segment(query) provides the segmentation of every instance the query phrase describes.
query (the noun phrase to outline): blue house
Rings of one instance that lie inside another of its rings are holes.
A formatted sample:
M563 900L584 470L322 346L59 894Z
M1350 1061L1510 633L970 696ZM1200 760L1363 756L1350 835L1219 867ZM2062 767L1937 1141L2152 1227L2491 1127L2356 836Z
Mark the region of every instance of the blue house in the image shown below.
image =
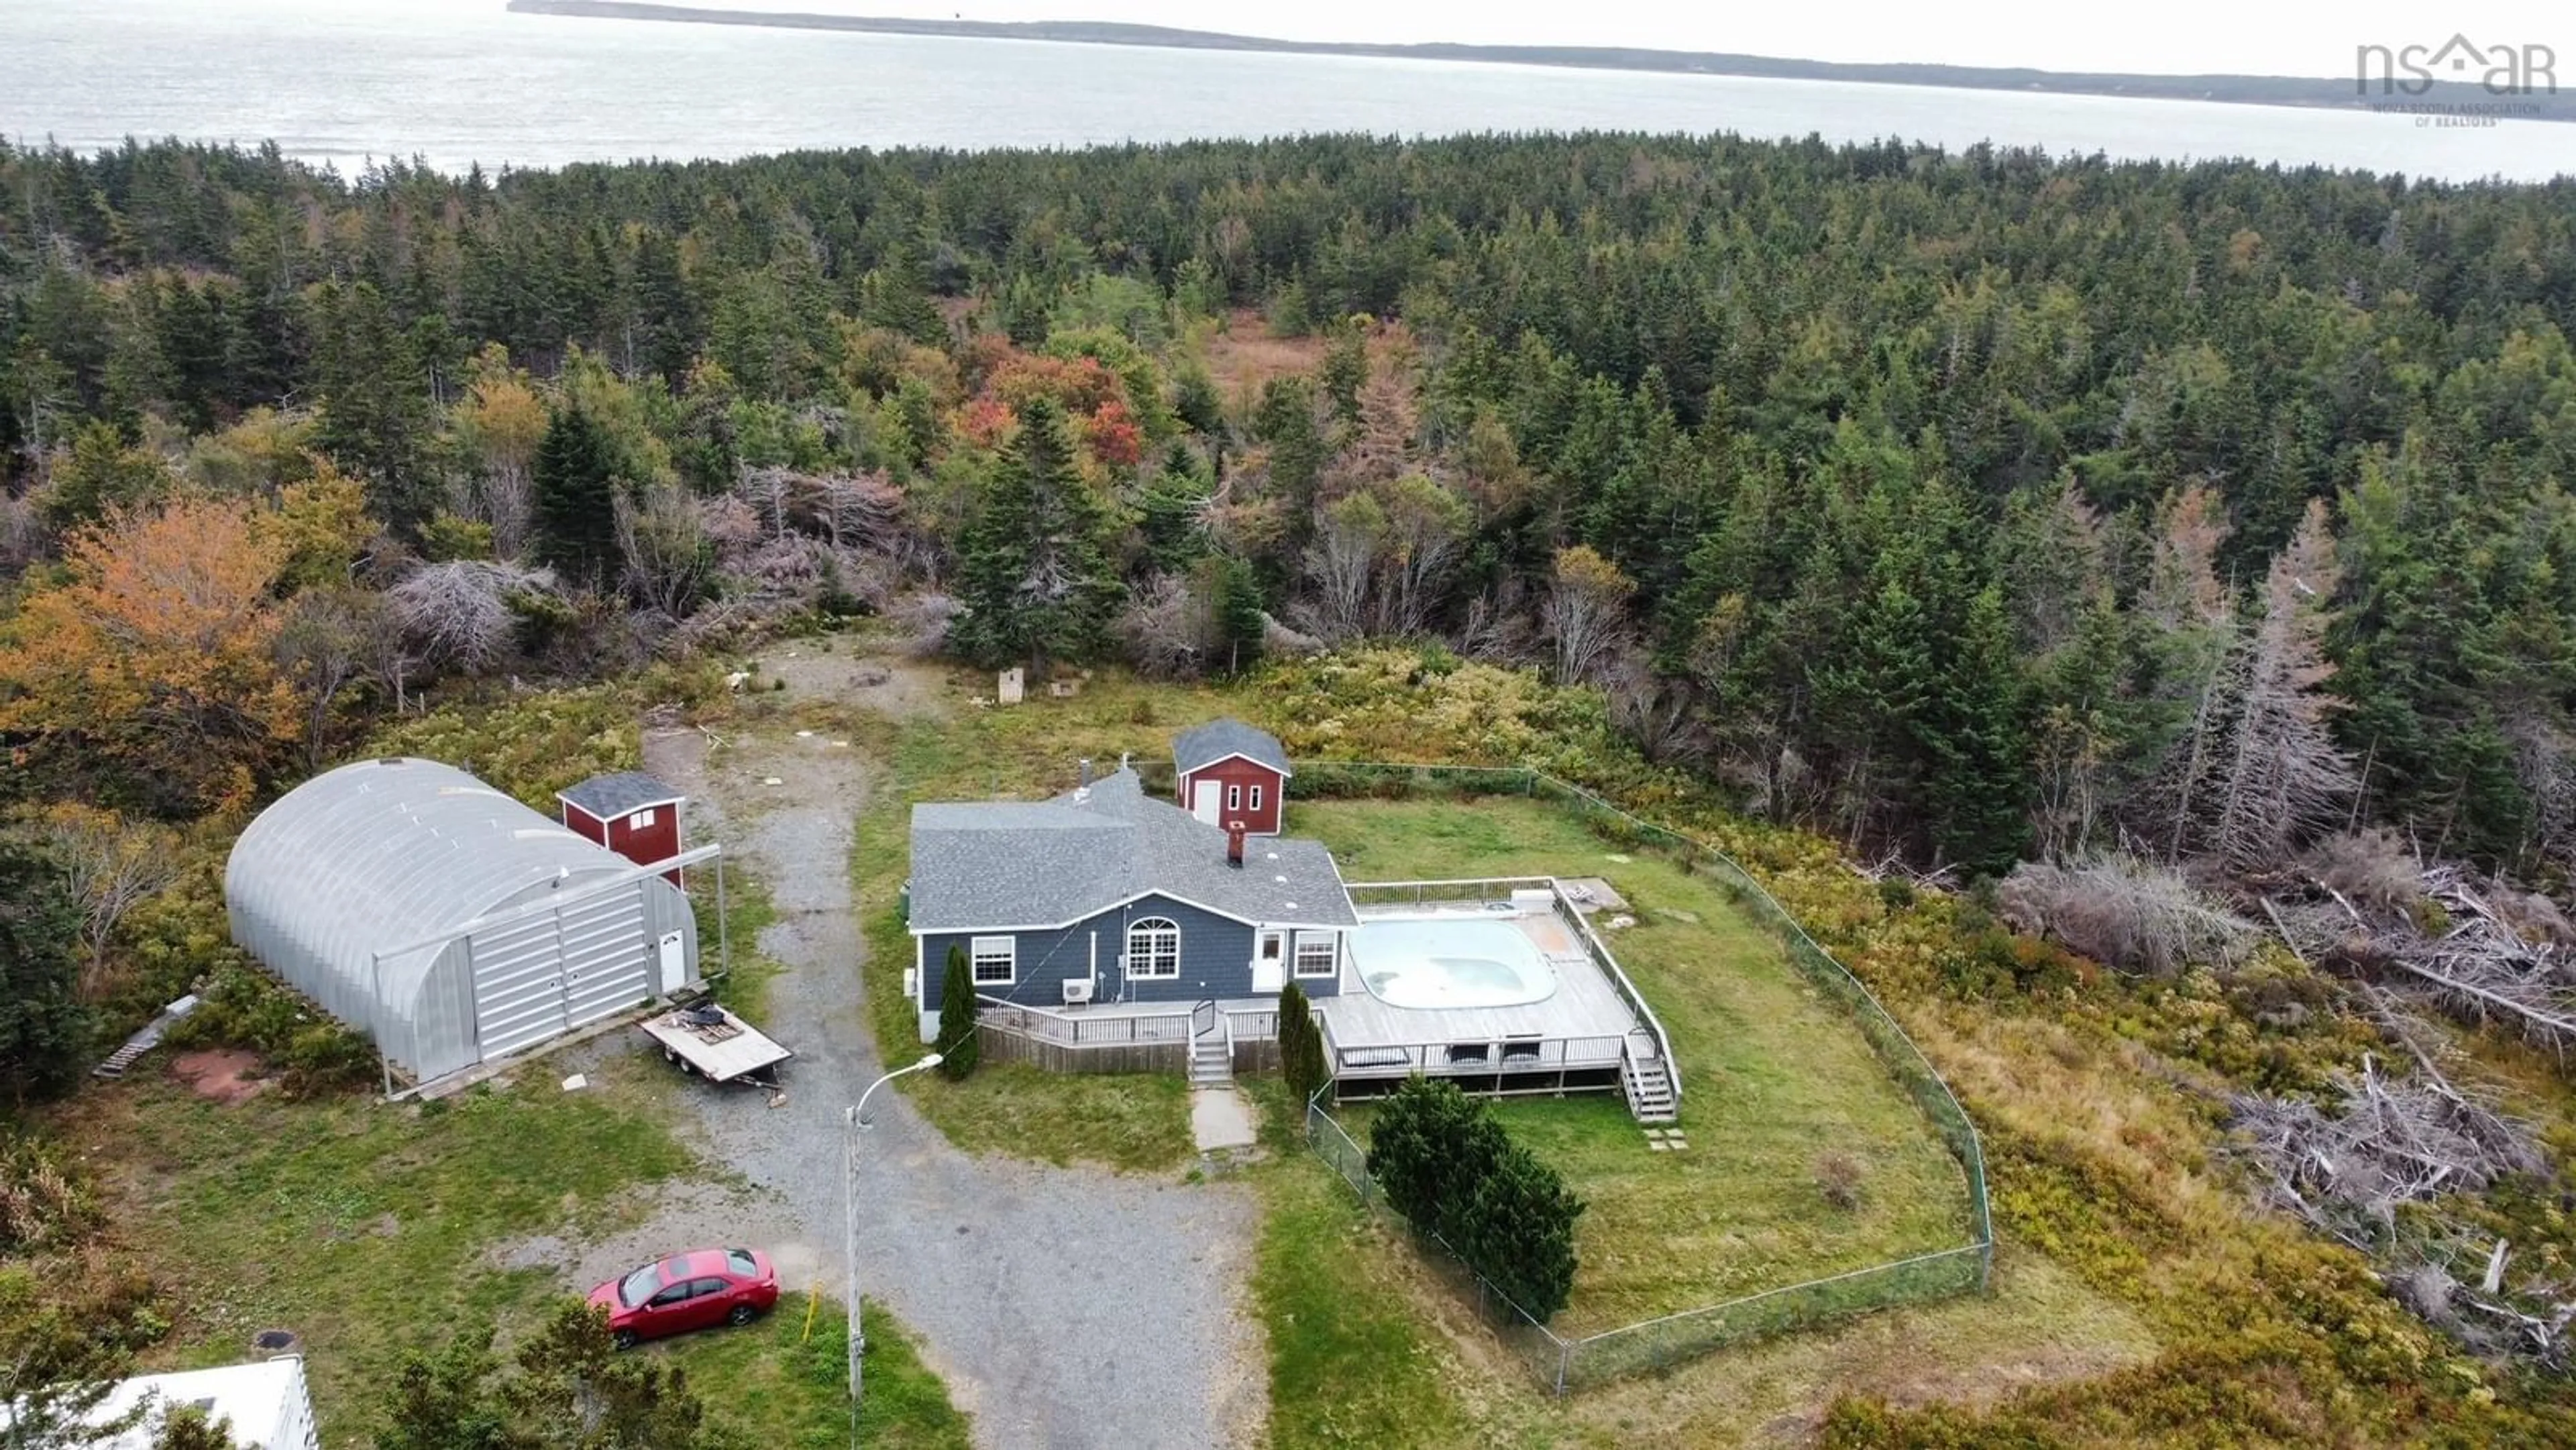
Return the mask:
M920 803L912 814L908 924L917 949L912 991L923 1040L934 1041L951 948L961 951L979 994L991 999L1059 1010L1081 1004L1225 1001L1273 997L1293 978L1310 997L1340 992L1347 935L1358 923L1337 866L1321 843L1228 831L1145 793L1133 771L1124 768L1046 802Z

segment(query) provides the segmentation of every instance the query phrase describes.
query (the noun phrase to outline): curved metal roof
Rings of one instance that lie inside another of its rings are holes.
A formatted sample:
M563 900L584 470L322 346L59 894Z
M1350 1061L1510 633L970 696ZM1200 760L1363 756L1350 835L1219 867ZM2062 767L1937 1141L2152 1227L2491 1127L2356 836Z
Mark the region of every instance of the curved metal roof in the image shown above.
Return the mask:
M624 871L632 864L451 765L420 759L383 757L345 765L306 782L264 810L244 831L227 859L225 894L234 940L336 1015L373 1028L386 1019L377 1004L406 1016L438 949L413 952L382 963L381 984L371 953L412 943L508 906L543 884Z

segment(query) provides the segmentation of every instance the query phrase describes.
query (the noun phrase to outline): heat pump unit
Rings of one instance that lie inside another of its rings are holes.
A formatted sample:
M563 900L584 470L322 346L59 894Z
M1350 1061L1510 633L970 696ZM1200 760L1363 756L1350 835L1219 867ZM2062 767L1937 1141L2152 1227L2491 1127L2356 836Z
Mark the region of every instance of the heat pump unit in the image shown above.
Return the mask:
M1087 1004L1091 1000L1094 984L1090 978L1068 978L1062 980L1062 1000L1067 1005Z
M917 968L904 968L903 973L903 994L907 1000L917 1000L918 996Z

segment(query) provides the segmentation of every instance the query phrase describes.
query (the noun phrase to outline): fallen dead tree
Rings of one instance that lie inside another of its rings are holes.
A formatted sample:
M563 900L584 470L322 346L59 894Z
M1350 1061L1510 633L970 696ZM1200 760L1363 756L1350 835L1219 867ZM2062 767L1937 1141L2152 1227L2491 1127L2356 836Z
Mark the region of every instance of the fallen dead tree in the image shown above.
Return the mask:
M2366 1054L2359 1073L2337 1079L2338 1098L2327 1106L2301 1098L2248 1094L2231 1099L2239 1146L2264 1200L2372 1258L2392 1292L2420 1316L2483 1353L2565 1366L2568 1327L2576 1321L2576 1293L2559 1283L2512 1279L2510 1243L2489 1239L2446 1207L2459 1195L2479 1193L2512 1176L2544 1174L2548 1161L2530 1128L2455 1085L2439 1065L2435 1033L2398 1011L2386 992L2363 988L2384 1029L2415 1059L2410 1073L2394 1077Z
M2530 1130L2463 1093L2427 1064L2405 1078L2392 1077L2368 1054L2359 1073L2337 1079L2340 1098L2332 1111L2306 1099L2248 1094L2233 1098L2235 1125L2248 1138L2250 1154L2264 1169L2266 1199L2357 1248L2368 1250L2395 1227L2401 1205L2425 1203L2447 1193L2483 1191L2507 1175L2544 1172L2547 1162Z
M1998 890L2003 917L2018 930L2044 935L2115 970L2157 977L2172 977L2190 963L2233 968L2251 953L2259 937L2257 926L2210 900L2173 869L2126 855L2106 855L2069 866L2030 862L2018 865Z
M2266 910L2291 948L2312 961L2394 981L2465 1022L2505 1024L2529 1040L2563 1054L2576 1040L2576 958L2565 943L2566 920L2549 901L2496 884L2480 882L2462 868L2443 864L2421 871L2421 892L2412 911L2369 910L2322 877L2312 878L2313 897L2264 898Z

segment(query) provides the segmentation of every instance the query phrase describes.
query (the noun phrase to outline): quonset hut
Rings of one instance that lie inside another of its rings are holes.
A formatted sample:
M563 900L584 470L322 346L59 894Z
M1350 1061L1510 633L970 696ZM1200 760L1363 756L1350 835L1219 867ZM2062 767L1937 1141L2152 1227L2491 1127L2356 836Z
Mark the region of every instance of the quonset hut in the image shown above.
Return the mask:
M700 980L697 934L689 900L676 886L458 769L421 759L383 758L348 764L306 782L263 811L240 836L228 860L224 892L234 941L342 1021L369 1034L392 1067L423 1083L526 1048Z

